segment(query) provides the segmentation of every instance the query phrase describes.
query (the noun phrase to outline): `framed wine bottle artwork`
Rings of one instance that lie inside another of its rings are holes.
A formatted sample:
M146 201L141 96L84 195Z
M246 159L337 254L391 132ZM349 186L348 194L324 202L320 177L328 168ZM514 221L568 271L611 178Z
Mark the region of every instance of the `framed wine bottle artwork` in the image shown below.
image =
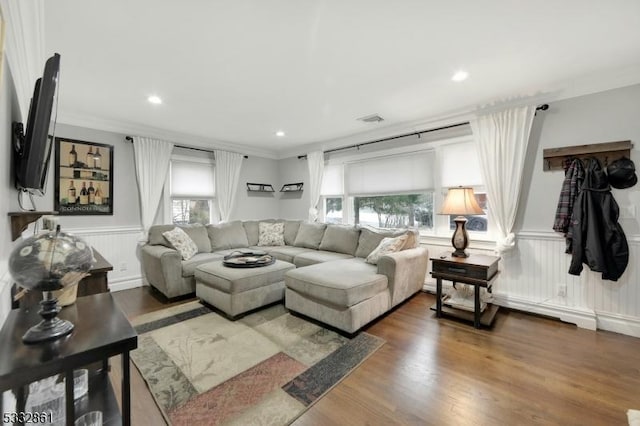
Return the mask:
M113 215L113 146L105 144L56 137L55 142L55 194L54 207L59 215Z

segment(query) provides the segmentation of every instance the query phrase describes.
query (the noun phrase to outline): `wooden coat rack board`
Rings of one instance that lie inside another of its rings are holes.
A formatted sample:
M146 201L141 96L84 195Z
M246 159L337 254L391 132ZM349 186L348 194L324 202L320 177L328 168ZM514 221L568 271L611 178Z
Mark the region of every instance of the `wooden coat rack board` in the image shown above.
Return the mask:
M564 170L564 165L566 160L575 158L583 160L584 159L594 157L600 161L603 167L620 158L625 157L630 158L631 149L633 148L631 141L620 141L616 142L612 142L555 148L543 149L543 171L556 170Z

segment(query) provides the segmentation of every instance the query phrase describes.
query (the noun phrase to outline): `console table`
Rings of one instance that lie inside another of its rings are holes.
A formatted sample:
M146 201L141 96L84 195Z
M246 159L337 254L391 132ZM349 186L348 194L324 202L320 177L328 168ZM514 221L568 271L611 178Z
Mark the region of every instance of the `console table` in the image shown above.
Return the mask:
M473 321L475 328L480 328L481 325L490 326L498 310L498 305L488 304L483 312L481 312L480 295L480 288L485 287L490 293L493 284L499 272L498 267L499 257L473 254L466 258L453 257L450 253L444 253L437 257L431 258L432 264L432 270L431 274L436 280L436 300L435 311L438 318L445 314L454 317ZM460 283L474 286L474 312L467 311L443 305L442 284L442 279L454 282L452 284Z
M116 424L130 425L130 351L137 348L137 334L115 303L110 292L80 298L72 305L67 307L60 312L59 317L70 321L76 326L69 336L51 342L29 345L22 343L22 336L27 329L40 321L37 307L12 310L0 332L0 393L9 390L13 390L18 400L18 411L23 410L26 401L25 386L32 382L61 373L65 374L66 384L66 425L73 426L76 417L90 411L99 410L103 412L103 421L105 425ZM101 362L107 367L109 358L118 354L122 355L122 413L120 414L114 392L108 376L108 368L103 368L99 373L90 374L88 395L74 402L73 393L73 371L96 362Z

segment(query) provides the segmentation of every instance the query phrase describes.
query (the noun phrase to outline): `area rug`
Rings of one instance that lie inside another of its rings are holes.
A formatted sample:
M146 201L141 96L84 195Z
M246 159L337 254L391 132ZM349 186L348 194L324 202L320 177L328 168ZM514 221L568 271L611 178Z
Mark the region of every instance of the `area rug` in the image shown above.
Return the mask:
M139 335L138 349L131 353L131 358L145 380L155 400L170 425L284 425L290 423L384 344L384 340L363 332L350 339L301 318L289 314L282 305L274 305L233 322L198 302L191 302L138 317L132 322Z

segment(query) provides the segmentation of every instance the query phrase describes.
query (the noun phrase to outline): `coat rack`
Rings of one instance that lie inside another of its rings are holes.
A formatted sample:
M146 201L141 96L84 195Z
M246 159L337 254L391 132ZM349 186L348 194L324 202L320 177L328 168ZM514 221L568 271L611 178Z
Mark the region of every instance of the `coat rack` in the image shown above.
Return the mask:
M612 162L620 158L625 157L630 158L631 150L633 146L630 140L624 141L611 142L555 148L543 149L543 171L556 170L564 170L565 161L574 158L583 160L587 158L594 157L598 159L605 168Z

